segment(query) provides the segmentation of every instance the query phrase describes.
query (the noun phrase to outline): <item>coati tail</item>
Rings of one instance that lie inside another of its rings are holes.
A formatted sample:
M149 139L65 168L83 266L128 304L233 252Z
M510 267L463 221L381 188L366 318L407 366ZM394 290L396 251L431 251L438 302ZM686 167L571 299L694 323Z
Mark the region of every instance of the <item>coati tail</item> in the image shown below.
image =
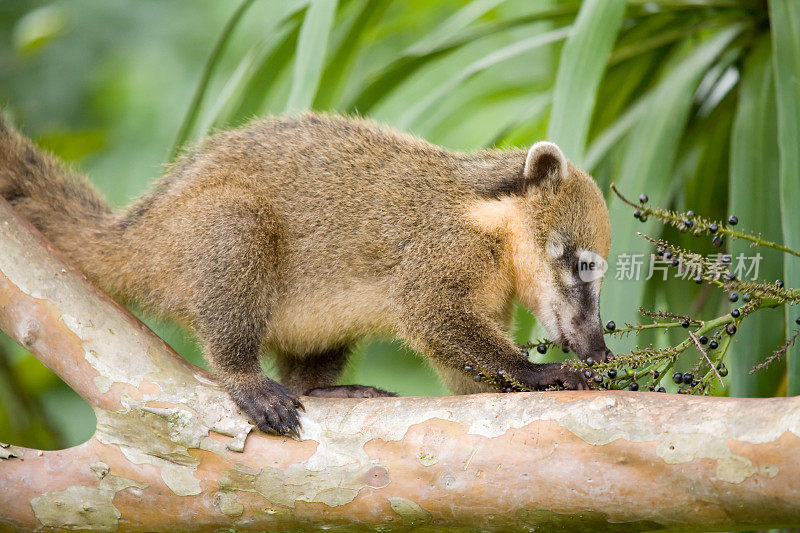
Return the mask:
M10 203L18 213L28 220L96 282L103 277L103 264L116 249L122 251L119 241L120 231L117 216L111 210L108 204L84 177L69 170L58 159L35 146L31 141L16 131L4 121L0 112L0 196Z

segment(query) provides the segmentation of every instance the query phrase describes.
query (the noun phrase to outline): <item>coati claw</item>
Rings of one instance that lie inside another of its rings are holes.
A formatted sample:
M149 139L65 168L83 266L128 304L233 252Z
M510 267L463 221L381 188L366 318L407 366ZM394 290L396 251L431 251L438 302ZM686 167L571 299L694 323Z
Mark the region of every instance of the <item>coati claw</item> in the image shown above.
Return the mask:
M301 427L298 410L304 408L300 400L295 396L284 386L264 376L263 380L259 379L258 384L254 386L236 388L230 391L232 397L239 407L245 412L261 431L266 433L284 436L290 436L298 440Z
M388 397L396 397L396 394L385 390L370 386L354 385L337 385L339 386L319 387L308 390L304 395L313 397L336 398L365 398Z
M546 364L532 365L526 368L524 375L519 376L518 379L529 388L535 390L546 390L556 388L570 390L590 390L594 388L581 371L572 370L563 366L561 363L548 363Z

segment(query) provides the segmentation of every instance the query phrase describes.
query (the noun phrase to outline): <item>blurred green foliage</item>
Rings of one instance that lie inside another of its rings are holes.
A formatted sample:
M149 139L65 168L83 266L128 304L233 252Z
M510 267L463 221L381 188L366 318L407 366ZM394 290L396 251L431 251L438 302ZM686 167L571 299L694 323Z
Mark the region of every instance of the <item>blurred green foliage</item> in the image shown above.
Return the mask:
M143 192L179 148L217 128L233 127L252 117L306 108L363 114L456 150L528 145L546 137L562 145L569 157L592 173L604 190L613 180L630 196L646 191L654 203L724 220L735 207L743 226L779 242L787 228L796 228L797 204L780 203L775 194L800 194L799 136L790 120L800 109L797 80L800 73L799 4L791 0L537 0L310 0L247 0L238 3L194 0L124 2L120 0L4 0L0 7L0 102L13 122L42 144L87 173L114 205L121 206ZM48 448L79 443L92 433L94 418L88 406L22 349L4 338L0 370L0 441ZM673 312L715 316L728 304L720 295L681 280L625 282L606 277L602 306L604 320L637 321L637 305L666 308ZM408 395L442 395L445 390L418 357L387 339L361 343L344 380L377 385ZM770 395L800 390L796 354L769 373L746 375L748 365L780 343L791 317L778 310L767 328L739 332L733 349L731 394ZM610 201L615 253L649 251L635 233L638 229L708 254L716 250L708 242L649 223L636 227L629 211L614 200ZM201 365L201 357L191 336L174 325L147 320L180 354ZM514 333L520 342L545 335L528 312L520 308ZM782 276L785 266L772 259L769 275ZM771 24L769 9L781 13L781 24ZM671 340L663 336L641 339L661 345ZM626 349L633 340L624 338L613 348Z

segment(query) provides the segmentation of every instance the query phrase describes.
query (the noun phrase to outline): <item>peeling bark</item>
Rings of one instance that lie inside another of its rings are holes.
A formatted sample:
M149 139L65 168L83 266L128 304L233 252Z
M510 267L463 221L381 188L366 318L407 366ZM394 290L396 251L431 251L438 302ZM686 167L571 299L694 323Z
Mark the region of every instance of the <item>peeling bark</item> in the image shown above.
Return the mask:
M738 399L623 392L581 392L490 394L445 398L307 399L300 441L256 432L209 374L185 361L118 304L102 293L0 199L0 326L69 384L93 406L98 420L96 434L85 444L66 450L45 452L0 444L0 528L28 530L47 528L135 531L333 529L352 531L433 529L517 531L546 530L731 530L787 526L800 524L800 398Z

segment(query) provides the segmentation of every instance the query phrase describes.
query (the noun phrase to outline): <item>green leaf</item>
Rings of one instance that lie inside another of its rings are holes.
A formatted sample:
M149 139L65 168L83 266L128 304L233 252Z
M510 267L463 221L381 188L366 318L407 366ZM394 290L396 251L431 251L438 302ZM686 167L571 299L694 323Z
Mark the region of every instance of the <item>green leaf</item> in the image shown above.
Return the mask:
M206 62L199 82L189 107L172 148L169 159L173 160L181 148L191 135L196 121L212 75L216 69L225 50L239 22L249 6L253 3L253 0L243 0L231 16L217 40Z
M769 4L773 46L772 59L774 68L778 115L778 140L780 168L780 203L782 207L782 222L785 246L795 249L800 248L800 167L800 4L795 0L770 0ZM796 344L788 353L788 395L800 395L800 347ZM790 287L800 287L800 261L787 255L784 258L785 280ZM787 332L795 329L794 318L795 313L786 313Z
M409 107L406 113L398 120L396 125L402 129L408 128L421 117L435 104L468 79L502 62L535 49L558 41L567 37L572 28L568 26L536 35L530 38L522 40L502 48L475 61L429 93L427 97Z
M565 44L561 53L554 91L554 98L548 130L548 139L558 144L566 156L578 164L582 161L585 145L599 84L607 63L622 20L625 7L625 0L588 0L582 5L574 26L574 31Z
M767 239L781 242L782 233L780 213L773 209L765 209L779 194L779 158L777 140L777 113L770 56L770 44L767 36L756 45L745 62L739 93L739 102L731 136L729 194L729 211L736 214L744 225L751 230L764 235ZM753 374L748 374L754 365L762 361L784 341L784 322L781 310L765 310L754 314L743 323L734 338L727 364L731 371L730 378L731 396L774 396L779 386L783 373L782 364L775 362L768 368ZM765 248L752 248L746 241L732 240L728 246L736 266L739 254L745 257L760 255L758 278L770 280L783 278L782 252Z
M473 0L445 20L403 53L408 56L421 56L429 53L433 50L444 48L447 42L451 40L453 35L457 34L491 10L507 0Z
M241 100L226 120L237 122L267 111L281 111L285 102L285 94L283 100L278 100L277 92L286 70L293 59L304 11L295 14L288 19L274 37L276 43L260 61L256 69L249 78L243 90L243 95Z
M313 0L308 9L299 35L294 67L291 91L284 111L293 112L308 109L313 101L320 81L329 38L335 18L337 5L337 0Z
M346 34L327 63L322 78L322 84L319 88L314 103L314 109L330 109L336 101L343 88L343 82L347 77L365 34L383 15L390 4L390 0L371 0L364 3L348 29Z
M625 150L617 185L624 194L635 197L645 191L653 202L666 204L668 191L676 186L671 177L672 166L691 107L695 91L704 73L741 31L742 27L737 25L716 33L707 40L683 53L669 64L666 74L659 83L652 97L658 105L648 106L631 132ZM626 263L634 265L638 256L646 264L648 245L637 235L637 231L653 234L657 227L652 221L642 225L632 216L631 210L612 197L609 202L612 231L612 247L609 259L609 270L606 275L601 300L604 320L611 319L621 324L638 320L636 307L642 299L645 284L641 280L615 279L622 273ZM627 346L633 343L631 339L619 342Z
M368 84L353 100L346 109L366 114L388 94L425 65L454 51L460 47L487 37L540 21L558 21L578 11L578 5L575 1L565 2L555 7L549 7L531 14L521 16L506 20L502 19L474 28L468 28L443 42L433 42L426 37L369 77Z
M257 78L263 80L262 66L268 65L270 81L281 70L281 66L289 60L289 54L285 54L283 63L275 55L286 43L296 37L295 26L288 22L275 31L270 38L259 43L244 56L228 79L212 105L207 107L198 123L197 129L199 138L208 134L213 126L223 126L236 122L248 116L252 116L256 112L242 113L237 111L243 104L248 95L252 93L253 80ZM260 101L270 93L267 89L258 93ZM263 83L260 87L269 87L269 83Z

